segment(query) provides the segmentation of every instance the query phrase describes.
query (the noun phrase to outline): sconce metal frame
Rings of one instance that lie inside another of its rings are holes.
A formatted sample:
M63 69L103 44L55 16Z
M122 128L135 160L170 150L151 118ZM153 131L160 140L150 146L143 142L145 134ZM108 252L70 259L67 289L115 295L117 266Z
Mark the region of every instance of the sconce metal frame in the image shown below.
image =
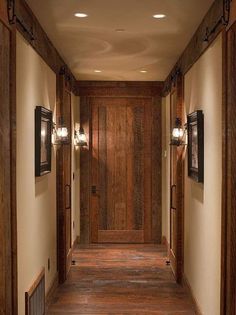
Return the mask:
M185 141L187 130L187 124L184 124L184 126L182 126L182 123L180 118L176 118L175 125L175 126L172 131L171 138L171 140L170 145L179 147L180 146L185 146L188 144ZM180 134L178 137L174 137L173 135L174 129L182 130L182 137Z

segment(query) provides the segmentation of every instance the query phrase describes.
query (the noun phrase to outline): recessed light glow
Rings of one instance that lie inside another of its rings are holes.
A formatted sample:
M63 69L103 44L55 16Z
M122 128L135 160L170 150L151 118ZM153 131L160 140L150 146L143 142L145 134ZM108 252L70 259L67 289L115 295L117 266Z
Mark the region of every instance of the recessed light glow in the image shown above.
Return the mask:
M147 70L140 70L141 73L147 73Z
M162 19L166 17L166 15L164 14L157 14L153 15L153 18L160 19Z
M95 73L101 73L103 71L99 70L94 70Z
M119 32L124 32L126 30L124 29L117 29L114 31Z
M88 15L84 13L78 13L80 12L76 13L75 12L75 16L80 18L84 18L88 16Z

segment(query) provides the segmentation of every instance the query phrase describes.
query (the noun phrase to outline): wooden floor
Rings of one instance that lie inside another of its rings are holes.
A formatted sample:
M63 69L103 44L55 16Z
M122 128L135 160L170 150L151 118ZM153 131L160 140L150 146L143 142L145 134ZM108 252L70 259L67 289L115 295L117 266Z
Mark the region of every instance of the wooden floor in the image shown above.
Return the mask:
M180 315L191 315L195 314L192 302L186 291L175 283L170 267L166 267L166 260L164 247L149 245L146 246L142 245L105 245L103 246L91 246L77 249L74 254L74 258L76 265L71 267L68 280L57 291L48 310L47 315L96 314L114 314L118 315L129 314L135 314L139 315L150 314L169 315L173 314Z

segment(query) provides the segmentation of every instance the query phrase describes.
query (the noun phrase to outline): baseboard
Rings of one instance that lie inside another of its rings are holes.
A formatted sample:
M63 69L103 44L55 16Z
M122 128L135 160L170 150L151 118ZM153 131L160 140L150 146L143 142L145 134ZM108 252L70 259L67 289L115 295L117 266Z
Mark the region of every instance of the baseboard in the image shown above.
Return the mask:
M53 296L54 296L55 292L59 285L59 281L58 274L57 272L46 295L45 304L46 302L46 309L50 303Z
M193 291L189 283L189 282L184 274L183 275L183 280L182 278L183 284L183 285L189 292L191 296L192 300L194 304L196 315L203 315L197 302L194 296Z
M77 236L73 243L72 248L73 252L75 250L78 244L80 244L80 236Z

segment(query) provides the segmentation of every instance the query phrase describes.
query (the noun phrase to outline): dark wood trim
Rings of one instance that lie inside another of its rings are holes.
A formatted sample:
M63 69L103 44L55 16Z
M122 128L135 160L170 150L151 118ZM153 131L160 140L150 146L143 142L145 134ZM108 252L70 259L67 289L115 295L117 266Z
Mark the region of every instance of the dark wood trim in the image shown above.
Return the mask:
M230 0L215 0L209 10L206 14L201 23L182 54L166 79L164 83L163 96L167 96L170 92L173 81L180 71L184 75L201 56L207 49L215 39L221 31L225 29L227 25L229 17L226 10L226 6L230 6ZM206 36L210 31L210 34L212 30L212 34L210 36ZM223 16L225 20L225 25L223 22Z
M17 271L17 223L16 200L16 30L14 26L9 25L7 11L7 1L3 0L0 0L0 22L10 31L10 47L9 51L10 57L10 62L9 66L10 70L9 82L9 114L6 110L2 118L3 120L8 121L9 118L10 128L9 139L4 139L7 146L9 145L10 151L10 163L9 168L10 174L10 178L5 178L4 187L6 193L2 200L2 205L4 208L5 213L9 221L4 222L6 229L3 241L7 244L6 248L2 248L3 259L7 258L7 263L1 271L6 275L7 281L5 287L6 292L7 292L5 304L6 305L5 310L7 314L11 314L18 315L18 288L17 284L18 280ZM4 201L9 191L10 201L8 207L4 207ZM7 104L8 102L1 100L1 104ZM7 117L8 113L10 117ZM6 160L8 164L7 158Z
M17 140L16 131L16 30L14 26L11 29L11 70L10 87L11 91L10 100L11 106L10 110L11 124L11 231L12 253L12 306L13 314L16 315L18 314L18 280L17 247L17 203L16 198L17 194L16 189L16 145L17 147L16 138Z
M109 97L113 96L120 97L150 97L161 96L163 88L163 82L154 82L132 81L77 81L77 95L84 97Z
M63 68L66 75L72 91L76 92L76 88L77 82L74 76L65 62L58 52L45 32L34 14L28 5L25 0L15 0L15 15L14 22L17 29L42 58L53 71L57 74L59 74ZM25 29L32 30L33 38L33 40L26 31Z
M196 315L203 315L194 296L193 291L186 276L185 275L184 273L183 275L183 279L182 283L184 288L188 291L192 299L194 306Z
M174 274L177 282L181 284L183 279L184 263L184 178L185 174L184 169L184 156L185 146L180 146L176 148L176 183L174 183L176 188L176 222L176 252L174 256L171 248L169 251L169 256ZM172 86L171 95L175 91L177 96L176 113L176 117L181 119L183 122L184 110L184 77L180 72L174 81ZM170 182L172 186L171 179L172 173L171 162L170 165ZM170 215L170 230L171 228L171 213ZM170 235L171 237L171 230ZM170 119L171 122L171 116ZM172 198L172 196L169 197Z
M236 130L235 126L236 116L236 109L235 105L236 99L236 61L235 57L236 53L236 21L223 37L223 55L224 59L223 68L223 164L222 203L222 252L221 287L221 315L235 315L236 309L236 234L236 197L235 193L236 181L236 162L235 158L236 138Z

